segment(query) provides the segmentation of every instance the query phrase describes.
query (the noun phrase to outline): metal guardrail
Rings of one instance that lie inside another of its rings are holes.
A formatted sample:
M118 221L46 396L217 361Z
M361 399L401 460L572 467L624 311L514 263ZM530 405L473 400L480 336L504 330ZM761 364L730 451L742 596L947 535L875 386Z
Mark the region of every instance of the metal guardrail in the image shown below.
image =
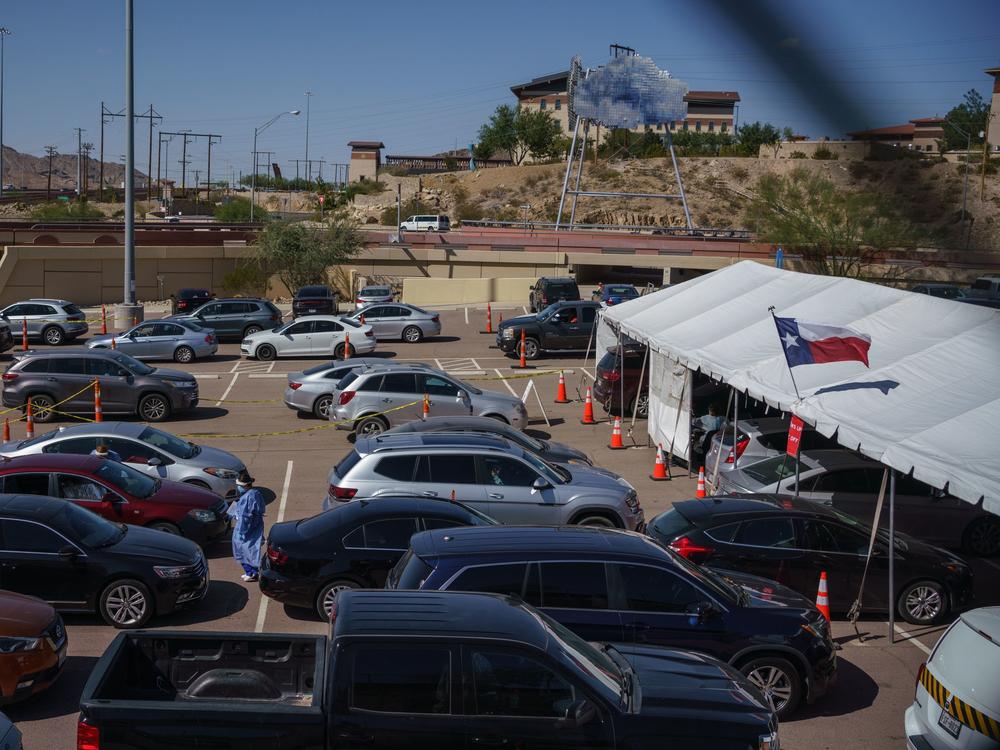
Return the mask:
M572 230L593 230L637 234L661 235L675 237L707 238L745 240L752 240L752 234L749 230L741 229L667 227L596 224L587 224L575 223ZM544 222L504 221L487 219L475 220L464 220L460 221L462 227L503 228L522 229L527 231L542 230L556 230L555 222ZM560 228L570 229L565 223Z

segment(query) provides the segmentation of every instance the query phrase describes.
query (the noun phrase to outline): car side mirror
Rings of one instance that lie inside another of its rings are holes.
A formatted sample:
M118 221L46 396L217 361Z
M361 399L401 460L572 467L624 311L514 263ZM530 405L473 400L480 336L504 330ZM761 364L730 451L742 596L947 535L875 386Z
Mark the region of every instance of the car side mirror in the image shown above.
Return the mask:
M162 465L162 461L158 456L153 456L146 460L146 465L153 467L157 467Z
M700 601L687 606L685 611L691 618L696 620L700 625L713 617L718 611L716 607L712 602L706 601Z
M588 724L596 718L597 714L597 710L593 703L585 699L581 699L572 703L567 709L565 715L559 724L564 728L576 728Z
M533 490L541 491L547 489L551 488L551 484L543 477L539 476L535 480L532 485Z
M74 547L70 545L66 545L58 551L58 556L62 559L67 561L76 559L80 552Z

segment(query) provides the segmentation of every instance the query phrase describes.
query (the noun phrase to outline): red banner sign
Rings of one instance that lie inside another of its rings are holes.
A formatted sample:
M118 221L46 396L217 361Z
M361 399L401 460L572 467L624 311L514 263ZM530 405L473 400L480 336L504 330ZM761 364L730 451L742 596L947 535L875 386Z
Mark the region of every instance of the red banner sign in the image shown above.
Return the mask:
M804 428L804 423L799 417L792 415L788 435L786 452L789 456L796 457L799 455L801 436Z

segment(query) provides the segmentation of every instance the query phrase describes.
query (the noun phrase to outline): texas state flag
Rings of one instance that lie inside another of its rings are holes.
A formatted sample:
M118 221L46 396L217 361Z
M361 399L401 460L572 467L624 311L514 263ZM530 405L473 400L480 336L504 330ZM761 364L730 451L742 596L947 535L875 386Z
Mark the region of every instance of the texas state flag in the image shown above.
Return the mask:
M842 361L859 361L869 367L868 354L872 339L867 335L850 328L803 322L793 318L775 317L774 319L789 368L802 365L837 362Z

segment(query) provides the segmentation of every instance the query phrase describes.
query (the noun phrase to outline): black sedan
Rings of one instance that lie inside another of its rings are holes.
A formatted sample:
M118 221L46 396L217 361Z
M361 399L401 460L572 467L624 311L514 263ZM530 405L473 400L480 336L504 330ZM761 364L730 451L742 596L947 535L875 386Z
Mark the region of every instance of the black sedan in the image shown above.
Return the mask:
M294 318L304 315L314 314L331 315L337 315L339 298L337 294L327 286L321 285L314 285L310 286L304 286L297 290L292 302L292 312Z
M714 567L750 573L777 581L812 599L816 596L821 571L827 572L830 607L835 611L846 612L855 600L863 576L872 528L834 508L806 500L770 495L739 495L680 501L648 523L647 534L691 561ZM901 617L911 623L924 625L942 622L971 603L973 595L973 572L963 560L944 550L897 533L895 555L895 604ZM888 583L888 535L880 530L864 587L863 610L885 612Z
M156 530L113 523L66 500L34 495L0 495L0 588L41 598L62 612L96 612L109 624L118 628L141 628L155 614L167 614L183 604L200 600L208 589L208 567L201 549L190 540Z
M314 609L322 619L327 620L333 603L339 591L358 588L382 588L389 572L409 546L411 536L421 531L460 526L494 525L492 519L460 503L437 499L383 498L346 503L310 518L274 524L270 530L260 573L260 587L263 594L289 605Z

